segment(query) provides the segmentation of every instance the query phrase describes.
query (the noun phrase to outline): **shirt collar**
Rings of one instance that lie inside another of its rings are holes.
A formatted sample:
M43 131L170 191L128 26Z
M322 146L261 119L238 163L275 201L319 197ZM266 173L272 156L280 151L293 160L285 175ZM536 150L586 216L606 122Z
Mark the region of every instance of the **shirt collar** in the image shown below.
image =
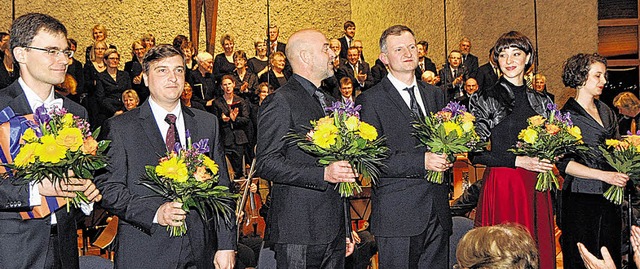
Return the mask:
M175 108L170 111L168 111L163 108L150 97L151 98L148 98L151 109L154 116L157 122L164 122L164 120L167 114L172 114L176 115L177 119L182 117L182 111L181 106L179 102L178 103L175 107Z
M313 96L315 92L318 88L311 82L305 78L297 74L293 74L292 77L298 81L309 95Z
M49 94L45 100L43 100L39 97L40 96L34 92L24 81L21 76L18 80L18 81L24 93L28 103L32 110L33 111L35 111L35 109L43 104L47 104L52 103L55 99L54 91L54 87L52 86Z
M414 77L412 83L409 85L408 85L401 81L397 79L389 72L387 76L387 77L395 88L398 90L402 90L409 87L417 87L417 84L415 76Z

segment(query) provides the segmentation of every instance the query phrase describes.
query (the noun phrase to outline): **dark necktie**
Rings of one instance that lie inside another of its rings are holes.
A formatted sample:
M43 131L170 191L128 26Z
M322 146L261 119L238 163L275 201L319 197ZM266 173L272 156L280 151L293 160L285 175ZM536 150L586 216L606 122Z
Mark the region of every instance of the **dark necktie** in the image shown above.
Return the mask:
M175 145L176 143L180 143L180 141L177 128L175 123L177 118L176 115L172 114L168 114L165 118L165 122L169 123L169 128L166 135L166 140L165 140L168 151L174 151Z
M404 90L408 92L410 96L410 108L414 117L418 117L422 118L424 117L422 112L417 101L413 88L413 86L411 87L405 88Z
M326 106L327 108L326 100L325 96L320 89L316 89L316 90L314 93L314 95L320 104L323 111L323 114L326 115Z

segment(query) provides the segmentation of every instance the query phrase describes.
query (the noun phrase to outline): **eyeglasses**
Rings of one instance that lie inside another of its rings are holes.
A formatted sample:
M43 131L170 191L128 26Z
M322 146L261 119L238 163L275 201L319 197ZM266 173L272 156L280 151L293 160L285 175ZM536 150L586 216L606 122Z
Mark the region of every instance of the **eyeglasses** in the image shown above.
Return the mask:
M32 49L46 52L49 56L53 57L55 56L56 57L62 55L63 55L68 58L72 58L74 54L74 51L68 49L64 50L52 49L35 47L27 46L23 47L25 48Z
M119 61L121 59L119 58L115 58L109 57L108 60L115 60Z

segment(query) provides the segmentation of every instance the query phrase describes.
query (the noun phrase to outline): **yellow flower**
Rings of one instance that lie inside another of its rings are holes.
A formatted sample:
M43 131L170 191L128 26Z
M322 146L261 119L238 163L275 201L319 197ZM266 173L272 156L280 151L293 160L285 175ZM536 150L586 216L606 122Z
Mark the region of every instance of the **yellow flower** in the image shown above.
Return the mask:
M446 135L449 135L450 132L455 131L456 131L457 135L460 136L462 135L462 127L454 122L444 122L443 125Z
M14 164L19 167L23 167L29 164L31 164L35 162L36 157L35 153L38 143L28 143L24 145L23 145L19 152L14 160Z
M361 122L359 127L359 131L358 134L364 139L370 141L376 140L378 136L377 129L373 126L367 123L363 122Z
M317 127L325 125L333 125L334 123L334 119L328 116L325 116L317 121L316 125Z
M32 142L38 139L37 138L37 137L34 130L31 128L29 128L23 133L22 138L23 140L27 142Z
M545 122L545 118L540 115L535 115L537 116L530 117L528 120L530 125L534 126L539 126L543 124Z
M625 140L629 142L632 145L636 147L640 146L640 136L636 135L629 135Z
M209 174L204 166L200 166L196 168L196 172L194 173L194 177L197 181L202 182L206 181L212 178L213 177Z
M463 129L465 133L470 132L472 129L473 131L474 125L472 121L467 121L462 123L462 129Z
M72 151L77 151L79 147L83 145L83 137L82 133L79 128L65 128L60 130L56 138L56 141L59 145L64 146ZM70 114L65 114L68 115Z
M337 136L338 128L332 124L321 125L317 126L317 130L313 135L313 143L322 148L326 149L335 144Z
M57 143L55 138L51 135L46 135L41 138L42 144L38 144L36 150L36 154L41 162L57 163L64 158L66 154L67 148Z
M177 182L185 182L189 179L187 167L183 160L177 157L172 157L156 166L155 171L158 176L165 177Z
M91 136L88 136L83 142L83 144L81 148L83 153L85 154L89 154L95 156L97 155L98 142Z
M535 143L538 137L538 132L532 129L528 128L523 130L519 133L518 138L524 140L526 143L533 144Z
M568 133L575 137L577 140L581 140L582 139L581 130L578 126L574 126L570 128L567 129Z
M464 112L464 113L461 118L462 122L464 123L471 122L475 121L475 116L472 114L468 112Z
M72 127L75 122L71 113L68 113L64 115L61 120L62 123L65 128Z
M215 175L218 173L219 167L216 162L211 159L207 156L206 155L202 155L203 157L203 164Z
M345 122L346 127L349 131L353 131L357 129L358 128L359 120L358 118L354 116L350 116Z
M615 139L608 139L605 141L605 145L609 147L617 147L620 143L620 141Z
M552 135L553 135L557 134L560 130L560 129L557 125L553 124L548 124L545 126L546 132Z

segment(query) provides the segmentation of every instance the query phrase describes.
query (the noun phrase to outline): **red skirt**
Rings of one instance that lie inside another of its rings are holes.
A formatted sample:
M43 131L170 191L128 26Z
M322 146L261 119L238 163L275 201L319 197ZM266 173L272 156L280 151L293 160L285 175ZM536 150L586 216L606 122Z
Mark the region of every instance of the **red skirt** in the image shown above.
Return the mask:
M476 217L476 226L488 226L505 223L517 223L526 227L536 242L539 250L541 269L555 269L555 244L552 203L550 193L535 191L537 173L520 168L491 167L485 177L478 205L479 212Z

